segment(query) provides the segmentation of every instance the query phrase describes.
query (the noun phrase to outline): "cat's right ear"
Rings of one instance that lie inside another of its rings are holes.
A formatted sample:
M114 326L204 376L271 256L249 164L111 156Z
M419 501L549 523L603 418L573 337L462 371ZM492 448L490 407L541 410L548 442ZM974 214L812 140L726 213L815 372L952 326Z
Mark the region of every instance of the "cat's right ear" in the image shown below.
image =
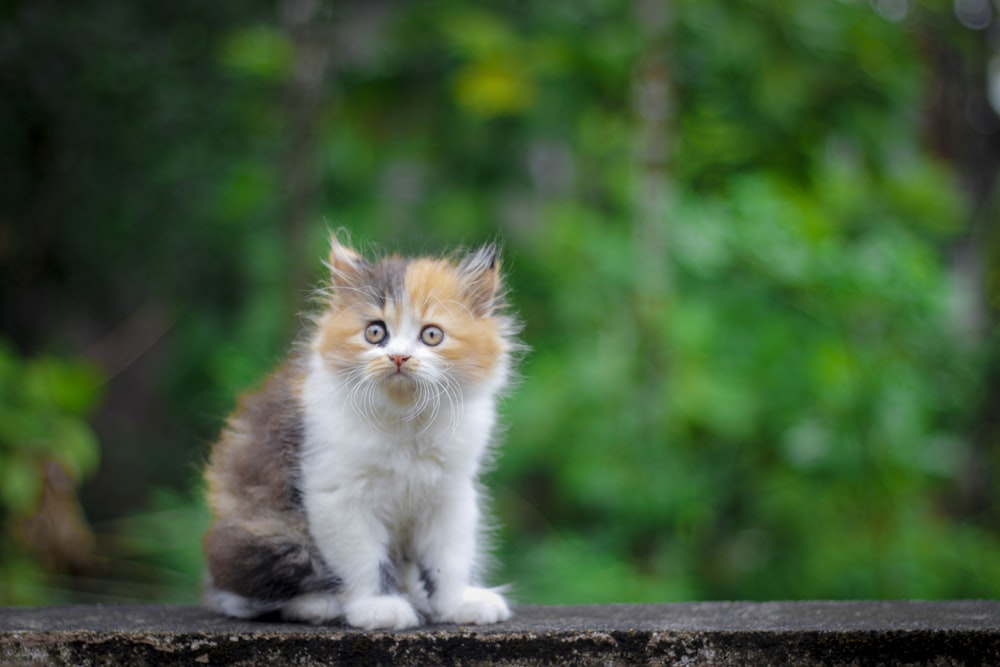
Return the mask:
M335 235L331 235L331 247L327 265L330 271L333 286L347 286L356 284L360 273L368 266L368 262L358 253L351 248L341 243Z

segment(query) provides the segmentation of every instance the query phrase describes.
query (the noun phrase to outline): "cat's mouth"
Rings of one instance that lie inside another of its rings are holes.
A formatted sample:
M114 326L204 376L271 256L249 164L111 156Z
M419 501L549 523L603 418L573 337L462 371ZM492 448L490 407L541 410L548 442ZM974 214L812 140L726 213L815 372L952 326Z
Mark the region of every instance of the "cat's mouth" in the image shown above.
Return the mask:
M418 384L413 376L412 372L406 369L392 369L384 378L382 384L383 390L388 397L398 404L403 405L409 405L415 400L418 389Z
M391 382L412 381L412 372L408 369L400 367L391 369L386 375L386 379Z

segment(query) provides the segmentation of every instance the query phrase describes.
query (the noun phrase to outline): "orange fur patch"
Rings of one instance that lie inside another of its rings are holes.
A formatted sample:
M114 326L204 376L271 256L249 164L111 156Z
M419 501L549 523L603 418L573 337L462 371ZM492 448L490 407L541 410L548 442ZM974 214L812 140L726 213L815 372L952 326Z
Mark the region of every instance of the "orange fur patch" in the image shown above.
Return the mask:
M340 300L321 317L313 345L315 349L321 353L326 361L336 367L345 368L350 367L355 359L370 347L361 334L369 323L376 320L385 319L385 311L369 301L359 297L354 299Z
M486 379L494 369L499 356L504 350L504 344L496 323L492 317L475 317L474 304L469 301L467 288L462 282L462 277L452 264L443 260L423 260L414 261L408 269L404 281L407 296L425 324L431 324L441 327L445 333L445 340L438 349L438 354L454 366L463 368L477 379Z

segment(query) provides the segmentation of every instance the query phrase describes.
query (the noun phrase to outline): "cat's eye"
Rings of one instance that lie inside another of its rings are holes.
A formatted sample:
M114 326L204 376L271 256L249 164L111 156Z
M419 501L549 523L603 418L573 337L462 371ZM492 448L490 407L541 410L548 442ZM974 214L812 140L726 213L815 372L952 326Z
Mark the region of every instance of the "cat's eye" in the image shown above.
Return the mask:
M365 340L369 343L374 345L383 342L387 337L387 330L384 322L376 321L368 324L364 332Z
M444 333L442 329L436 326L428 325L423 328L420 334L420 339L425 345L432 346L440 345L444 337Z

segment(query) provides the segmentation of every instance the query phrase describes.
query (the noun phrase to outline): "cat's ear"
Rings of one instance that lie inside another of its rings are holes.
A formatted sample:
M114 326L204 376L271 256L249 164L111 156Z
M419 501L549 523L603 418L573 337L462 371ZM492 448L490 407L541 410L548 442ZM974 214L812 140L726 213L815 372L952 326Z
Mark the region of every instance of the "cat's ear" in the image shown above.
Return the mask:
M465 292L473 311L478 316L483 317L491 315L496 308L502 291L500 272L500 257L499 248L493 244L487 244L465 257L459 265L459 271L462 277Z
M330 243L331 247L327 265L330 271L333 287L352 285L356 283L360 275L369 264L362 256L353 249L341 243L335 235L331 235Z

